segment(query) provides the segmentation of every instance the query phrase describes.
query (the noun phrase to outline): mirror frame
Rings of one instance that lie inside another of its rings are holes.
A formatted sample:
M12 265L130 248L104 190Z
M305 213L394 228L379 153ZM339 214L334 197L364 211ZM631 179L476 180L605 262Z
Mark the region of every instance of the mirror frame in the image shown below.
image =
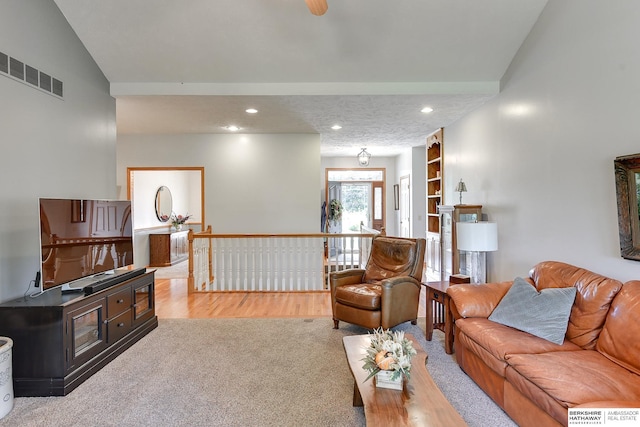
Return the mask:
M156 216L159 221L164 223L169 221L171 217L171 212L173 211L172 202L172 195L170 189L165 185L159 187L156 193L155 200L155 206ZM169 196L171 200L171 206L169 210L169 214L166 219L161 218L160 205L160 193L166 190Z
M621 256L626 259L640 261L640 218L638 193L640 190L636 181L636 174L640 174L640 153L638 154L617 157L614 161L615 178L618 213L618 217L619 233Z

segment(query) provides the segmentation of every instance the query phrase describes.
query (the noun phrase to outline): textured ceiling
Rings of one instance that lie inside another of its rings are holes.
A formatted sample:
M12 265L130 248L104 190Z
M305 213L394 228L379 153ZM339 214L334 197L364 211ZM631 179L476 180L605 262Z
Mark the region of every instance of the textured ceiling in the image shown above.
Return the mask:
M402 95L370 96L366 95L344 96L321 95L315 96L127 96L117 98L118 123L118 133L126 134L230 133L222 127L231 123L241 128L241 133L321 133L321 154L332 156L354 156L365 146L372 155L385 156L397 155L402 148L424 145L426 137L432 130L448 125L455 119L483 103L488 96L470 95L444 95L436 96ZM438 110L426 115L420 112L421 105L434 105ZM245 109L250 107L258 109L259 113L255 115L245 114ZM334 132L330 127L338 122L343 128Z
M223 126L234 123L245 133L320 133L322 155L354 155L365 145L373 155L397 155L402 149L423 144L426 136L440 127L445 127L497 94L498 82L544 7L546 0L513 1L509 0L329 0L329 10L321 18L311 14L302 0L112 0L54 0L109 81L116 101L118 134L207 133L227 133ZM248 115L243 111L250 106L259 109L258 115ZM419 113L423 106L435 108L432 114ZM336 122L344 127L339 132L329 129Z

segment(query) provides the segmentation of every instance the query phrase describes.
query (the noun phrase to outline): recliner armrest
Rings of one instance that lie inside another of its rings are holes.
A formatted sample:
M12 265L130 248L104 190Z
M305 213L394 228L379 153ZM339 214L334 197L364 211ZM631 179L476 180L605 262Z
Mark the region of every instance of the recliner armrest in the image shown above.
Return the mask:
M411 283L419 288L421 284L416 279L410 276L397 276L391 278L385 279L380 282L380 285L384 288L390 288L399 284L407 283Z
M458 284L447 287L447 293L455 307L451 311L456 315L463 318L470 317L478 317L487 318L493 311L507 292L513 283L512 280L507 282L479 284Z
M330 283L332 288L347 285L362 283L362 281L365 271L364 269L350 269L346 270L335 272L330 273Z

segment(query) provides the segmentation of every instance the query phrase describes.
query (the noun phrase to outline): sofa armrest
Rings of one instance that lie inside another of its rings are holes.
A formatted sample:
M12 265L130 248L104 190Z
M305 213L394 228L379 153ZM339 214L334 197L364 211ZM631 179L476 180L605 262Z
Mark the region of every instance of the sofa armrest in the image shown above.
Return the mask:
M479 284L458 284L447 287L447 294L450 298L452 303L451 312L454 316L454 321L458 318L475 317L487 318L492 312L509 289L514 281L507 282Z

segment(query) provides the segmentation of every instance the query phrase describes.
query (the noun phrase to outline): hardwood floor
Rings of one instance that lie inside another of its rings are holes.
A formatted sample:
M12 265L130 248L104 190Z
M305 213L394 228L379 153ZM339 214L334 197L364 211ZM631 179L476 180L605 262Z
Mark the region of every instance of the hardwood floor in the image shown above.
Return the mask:
M332 317L329 291L307 292L224 292L187 294L187 279L156 279L155 301L156 305L156 313L159 318L227 318L310 317ZM418 317L425 317L425 293L422 289Z

